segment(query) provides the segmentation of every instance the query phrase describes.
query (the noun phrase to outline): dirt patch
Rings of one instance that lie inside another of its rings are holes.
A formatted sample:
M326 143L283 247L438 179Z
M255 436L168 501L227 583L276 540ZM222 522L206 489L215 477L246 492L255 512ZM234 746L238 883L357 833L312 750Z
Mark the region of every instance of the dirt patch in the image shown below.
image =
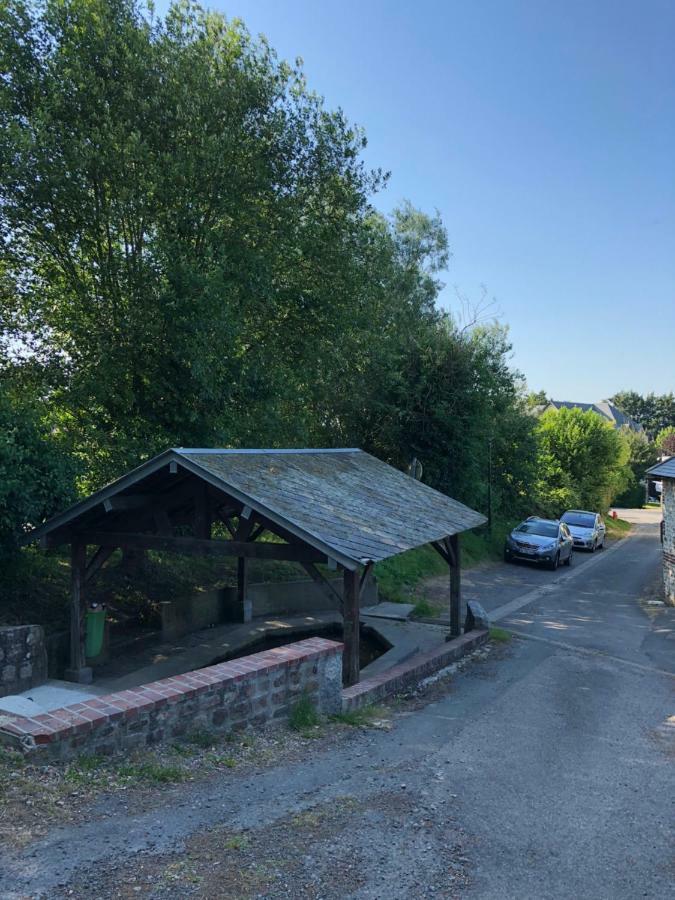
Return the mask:
M190 897L227 900L255 898L293 898L299 900L338 900L350 896L411 896L456 897L469 880L463 837L446 815L438 816L438 810L421 806L418 799L403 788L395 792L383 792L364 802L353 796L337 796L329 803L320 804L288 816L270 825L238 832L221 827L193 835L181 851L161 856L140 855L122 865L112 864L67 885L59 896L88 900L102 897L129 898L138 896L168 900ZM417 889L419 874L420 857L425 860L426 882ZM387 876L381 876L383 861L388 861L392 886L387 888Z

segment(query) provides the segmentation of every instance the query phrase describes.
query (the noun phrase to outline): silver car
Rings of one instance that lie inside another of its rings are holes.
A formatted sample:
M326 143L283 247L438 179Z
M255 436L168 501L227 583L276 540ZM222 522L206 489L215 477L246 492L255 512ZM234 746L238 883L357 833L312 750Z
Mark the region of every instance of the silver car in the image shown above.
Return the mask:
M601 515L593 512L578 510L569 510L564 513L560 520L568 526L574 541L574 548L583 549L593 552L604 547L606 536L606 527Z
M518 525L505 539L504 558L507 562L522 560L544 564L554 571L562 561L568 566L572 563L573 539L566 524L555 520L548 520L533 516Z

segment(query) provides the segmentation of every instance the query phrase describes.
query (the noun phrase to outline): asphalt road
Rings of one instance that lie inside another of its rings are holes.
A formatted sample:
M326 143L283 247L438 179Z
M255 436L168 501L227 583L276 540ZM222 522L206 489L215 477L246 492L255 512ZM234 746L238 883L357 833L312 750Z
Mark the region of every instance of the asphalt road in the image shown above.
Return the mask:
M392 731L367 731L308 753L307 757L247 777L230 776L167 790L159 809L129 812L117 798L79 825L60 828L36 845L0 857L0 896L167 897L415 898L434 897L624 900L673 897L672 831L675 793L674 612L646 605L658 577L660 550L656 525L639 525L635 535L573 569L574 575L500 566L481 572L483 602L520 635L453 677L427 705L405 704L395 712ZM229 880L249 871L245 855L234 870L213 837L224 824L231 830L245 829L259 872L273 864L275 878L260 889ZM147 873L165 855L174 867L184 863L207 858L189 883L171 883L158 868L150 881L129 881L144 865Z

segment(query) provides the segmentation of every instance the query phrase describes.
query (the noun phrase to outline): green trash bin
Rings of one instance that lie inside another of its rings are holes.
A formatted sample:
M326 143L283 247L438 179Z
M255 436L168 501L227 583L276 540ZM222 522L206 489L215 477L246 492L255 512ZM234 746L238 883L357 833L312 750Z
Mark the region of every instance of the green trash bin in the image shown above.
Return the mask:
M86 629L85 652L87 658L93 658L98 656L102 652L106 617L106 608L101 605L89 607L86 614Z

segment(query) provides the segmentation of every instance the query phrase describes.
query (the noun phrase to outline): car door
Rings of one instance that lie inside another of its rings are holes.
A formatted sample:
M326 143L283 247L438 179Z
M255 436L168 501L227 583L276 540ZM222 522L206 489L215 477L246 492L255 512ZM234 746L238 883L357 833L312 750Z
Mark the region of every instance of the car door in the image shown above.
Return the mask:
M598 545L604 545L604 543L606 532L606 527L603 520L601 515L596 515L596 529L598 536Z
M561 535L560 539L561 543L561 559L567 559L573 551L573 538L569 529L565 523L561 523L560 530Z

